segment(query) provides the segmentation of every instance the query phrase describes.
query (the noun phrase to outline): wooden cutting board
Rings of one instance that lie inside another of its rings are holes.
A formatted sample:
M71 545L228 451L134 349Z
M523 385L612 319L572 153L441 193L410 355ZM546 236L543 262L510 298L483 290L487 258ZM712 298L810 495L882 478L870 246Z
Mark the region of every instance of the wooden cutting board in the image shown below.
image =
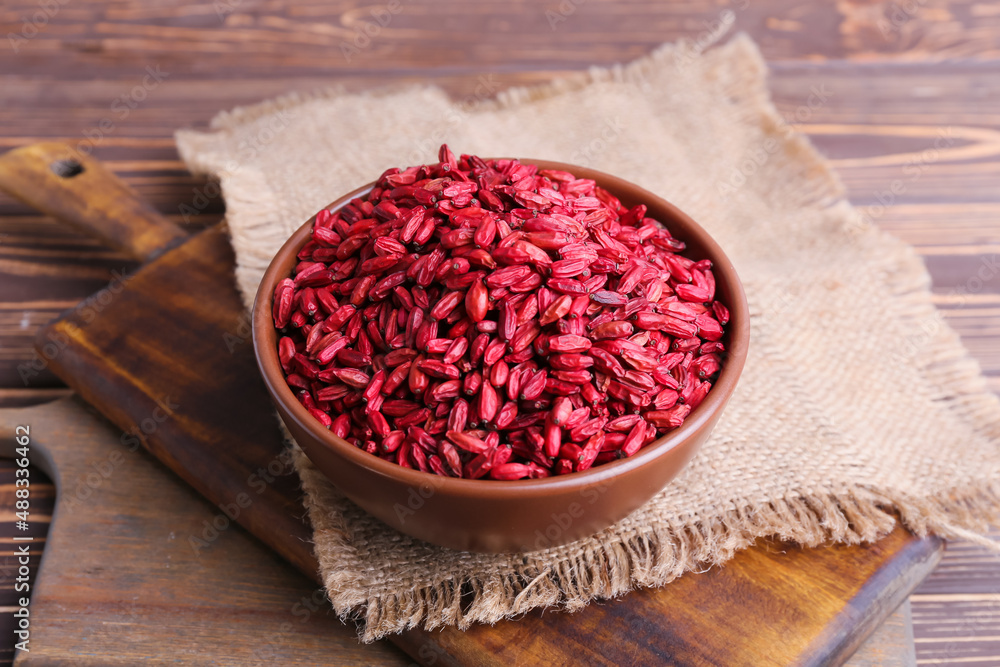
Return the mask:
M233 525L220 531L207 548L192 549L188 537L203 534L205 524L215 521L218 510L140 448L133 450L121 440L121 431L76 396L29 408L0 410L0 455L14 456L14 432L17 425L31 426L30 461L48 472L58 487L53 520L46 537L41 575L36 578L31 591L29 652L17 652L17 667L123 667L188 664L234 667L259 666L304 667L327 664L343 667L404 667L413 663L404 653L386 641L369 647L358 643L354 628L339 621L315 582L307 579L246 532ZM33 485L31 523L41 526L40 498ZM30 543L32 554L41 552L40 536Z
M136 273L41 330L37 347L50 368L122 430L124 443L139 442L196 490L242 526L312 579L318 579L296 481L287 465L273 414L254 362L248 322L232 278L234 257L224 228L219 225L189 238L150 208L96 162L54 143L15 150L0 157L0 186L35 207L94 232L148 263ZM844 661L932 568L941 550L938 540L914 538L899 530L875 545L800 550L764 542L708 574L689 575L661 589L636 591L619 600L592 605L578 614L534 612L519 620L467 630L411 631L391 639L424 665L640 664L815 665ZM210 530L196 537L211 545Z
M201 534L206 523L215 521L219 511L152 457L121 442L121 432L76 396L30 408L0 410L0 455L14 456L14 431L19 424L31 426L31 460L49 472L60 488L44 553L44 575L37 579L31 592L31 651L18 653L17 667L45 666L210 664L223 666L278 665L284 667L318 665L382 667L414 665L407 655L387 641L364 646L357 640L353 626L341 623L323 598L323 590L238 527L222 530L208 548L193 550L187 536ZM887 620L850 660L851 667L913 667L913 646L905 607ZM45 503L32 479L32 532L10 531L6 537L36 534L31 553L39 555L46 517L38 514ZM803 550L789 545L770 545L773 559L798 559ZM909 540L902 528L882 541L885 547ZM734 563L759 556L756 549L738 554ZM13 484L6 485L7 507L13 507ZM717 577L721 571L713 569L705 578Z

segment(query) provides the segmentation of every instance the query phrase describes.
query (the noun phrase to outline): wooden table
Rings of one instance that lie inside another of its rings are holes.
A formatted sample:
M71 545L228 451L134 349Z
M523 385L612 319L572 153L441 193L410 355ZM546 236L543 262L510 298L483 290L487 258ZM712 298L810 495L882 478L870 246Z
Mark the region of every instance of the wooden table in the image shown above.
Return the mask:
M932 273L938 305L981 363L994 389L1000 392L1000 192L996 187L1000 149L1000 9L985 3L940 2L807 4L776 0L739 0L676 5L648 0L404 2L379 6L351 2L263 3L253 0L217 0L212 4L74 1L53 3L13 0L0 8L0 151L45 138L83 143L164 212L189 229L219 220L223 208L216 189L185 172L170 137L177 127L204 127L216 111L285 93L338 83L352 89L412 81L435 81L459 99L471 96L485 81L492 88L536 82L593 64L610 64L641 56L663 41L700 37L729 16L758 41L772 69L771 89L778 108L832 159L855 204L867 208L879 225L918 247ZM133 267L124 257L0 196L0 406L28 405L67 394L52 375L31 365L31 338L35 328ZM911 599L917 659L926 664L1000 664L1000 561L976 548L954 544L938 570ZM372 9L400 8L378 27ZM9 546L0 565L0 579L12 575ZM1 516L10 517L11 496L0 493ZM0 465L0 484L10 484L12 466ZM953 140L945 150L932 150L938 136ZM368 43L359 35L367 23L373 35ZM51 491L35 485L36 500ZM2 526L9 545L10 525Z

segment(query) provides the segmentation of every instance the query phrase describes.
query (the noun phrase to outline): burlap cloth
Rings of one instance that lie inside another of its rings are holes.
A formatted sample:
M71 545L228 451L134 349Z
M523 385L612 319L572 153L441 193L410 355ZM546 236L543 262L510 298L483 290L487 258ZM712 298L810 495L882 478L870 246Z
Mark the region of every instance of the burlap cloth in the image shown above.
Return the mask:
M986 388L978 368L931 304L928 274L912 248L880 231L846 202L840 181L806 140L785 123L768 98L765 63L750 40L741 36L703 54L686 45L667 45L633 64L571 77L541 87L507 91L497 100L454 100L430 86L355 95L337 91L273 101L219 115L208 133L178 132L179 151L192 170L220 177L238 263L237 279L249 306L264 268L282 242L314 212L343 193L376 178L385 168L435 161L438 143L446 140L456 152L551 159L586 165L624 177L678 204L717 237L743 278L752 313L752 350L738 390L712 437L681 475L645 506L617 525L581 542L522 555L487 555L449 551L395 533L345 500L302 456L298 463L322 573L332 604L340 614L359 616L366 641L410 627L491 622L547 604L577 610L594 598L615 596L637 586L660 586L687 571L723 562L761 536L775 536L807 545L875 540L894 526L894 510L911 531L979 540L1000 506L1000 403ZM490 79L482 78L476 95L489 96Z

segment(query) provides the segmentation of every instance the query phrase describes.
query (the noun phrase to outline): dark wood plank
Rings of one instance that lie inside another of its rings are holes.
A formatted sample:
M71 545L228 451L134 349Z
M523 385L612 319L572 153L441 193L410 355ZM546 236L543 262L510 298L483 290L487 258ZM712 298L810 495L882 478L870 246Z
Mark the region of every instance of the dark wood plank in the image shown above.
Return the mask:
M488 0L460 3L401 2L396 12L358 2L253 4L232 0L209 5L164 3L149 7L135 0L112 4L81 0L54 13L31 39L16 40L17 58L8 60L0 72L28 76L53 76L53 61L70 55L76 70L99 70L106 75L130 75L155 62L168 72L184 71L203 79L250 73L278 77L293 72L344 72L509 66L522 69L631 60L661 42L682 37L706 39L724 20L755 35L771 60L849 58L865 61L893 58L930 58L996 55L1000 38L995 14L974 1L951 1L942 6L842 3L793 4L779 0L766 0L676 4L642 0L567 3ZM28 0L17 0L6 5L0 23L3 35L22 32L22 17L32 15L39 7ZM356 39L366 25L374 35L370 40ZM357 48L345 56L342 45ZM382 26L372 12L381 10Z
M921 585L912 596L916 654L920 664L969 664L976 667L1000 665L1000 556L979 546L957 543L948 546L941 564ZM1000 530L992 533L992 539L1000 539Z
M190 537L205 535L205 526L219 521L219 511L153 458L122 443L119 431L76 397L26 409L0 411L0 431L5 455L11 452L14 425L31 425L31 460L52 466L60 488L41 572L33 587L30 608L30 653L18 653L18 665L135 665L139 664L292 665L408 665L410 659L387 642L366 646L358 641L353 627L340 622L330 609L318 587L238 527L221 525L217 535L206 548L192 549ZM54 498L43 474L33 470L31 524L40 534L32 544L35 565ZM0 554L9 560L11 524L7 515L0 515ZM11 615L0 608L0 628L9 631ZM13 476L9 464L0 467L0 482ZM1 486L0 503L11 505L6 485Z

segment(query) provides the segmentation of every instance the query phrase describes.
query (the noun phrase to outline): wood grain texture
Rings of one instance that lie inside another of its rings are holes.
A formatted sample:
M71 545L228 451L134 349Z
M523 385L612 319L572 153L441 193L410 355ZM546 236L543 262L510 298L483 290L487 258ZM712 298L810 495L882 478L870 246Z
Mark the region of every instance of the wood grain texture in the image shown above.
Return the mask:
M33 583L30 652L18 654L17 665L166 665L170 664L259 665L358 665L411 665L404 654L387 642L366 646L359 643L353 629L338 620L314 582L293 570L280 558L241 529L220 523L216 536L205 548L192 548L191 536L204 537L206 524L218 522L219 511L146 453L123 444L118 430L76 397L30 408L0 411L0 430L5 452L9 452L14 425L30 424L34 459L48 455L59 490L41 576ZM40 509L53 499L42 478L32 487ZM0 627L8 629L10 614L0 612ZM0 522L0 537L5 545L9 524ZM47 522L33 511L31 517L42 530ZM0 502L9 502L0 485Z
M917 654L921 664L939 664L950 665L969 664L976 667L1000 665L1000 556L979 546L959 543L950 545L941 564L913 595L913 615ZM992 539L1000 539L1000 531L993 531Z
M254 359L249 324L232 277L234 258L225 228L214 225L135 272L94 316L74 310L39 332L39 346L51 367L83 397L126 432L121 441L141 445L219 507L236 504L241 524L309 576L316 576L317 566L308 545L311 531L304 519L297 478L293 470Z
M40 5L31 0L17 0L0 6L0 150L52 138L83 142L161 212L189 229L217 222L224 207L210 186L182 169L170 138L176 127L204 127L216 111L295 90L310 90L335 83L351 89L432 80L461 100L472 95L481 76L501 87L538 82L595 63L623 61L641 55L661 42L678 38L699 39L726 7L734 11L735 29L748 31L761 46L772 70L770 86L779 110L833 159L854 203L871 207L895 179L903 179L907 189L875 221L916 246L928 259L939 306L981 364L994 391L1000 392L1000 276L977 283L975 274L995 258L1000 162L993 151L998 128L1000 10L981 1L795 3L783 0L675 4L645 1L589 0L551 30L544 11L559 9L559 2L405 2L402 13L351 63L340 54L339 41L353 36L373 4L354 2L296 3L225 0L200 5L169 0L152 6L132 0L108 4L93 0L65 4L15 51L5 36L18 34ZM37 327L134 267L123 257L0 195L0 405L17 405L49 399L61 383L43 368L35 371L31 341ZM948 597L914 603L918 640L941 628L975 665L1000 664L996 610L979 600ZM940 596L973 584L993 592L1000 574L985 554L940 583ZM903 172L907 160L931 147L937 128L957 130L958 147L972 146L978 153L947 153L915 164L921 175L914 182ZM132 91L143 84L146 66L159 66L170 75L130 109ZM920 659L954 665L939 645L917 642ZM831 93L826 103L810 109L809 95L824 84ZM178 208L202 198L205 206L185 221ZM957 545L946 553L945 563L965 548Z
M852 655L863 640L853 630L871 623L870 614L877 614L880 621L905 600L909 590L933 569L940 556L932 544L915 540L899 527L892 534L868 548L833 546L810 550L768 541L742 552L724 566L699 575L682 577L662 590L645 589L634 591L624 598L599 604L602 614L592 610L572 616L581 622L568 624L564 613L538 610L513 623L474 627L465 632L405 633L399 645L413 656L440 656L441 664L498 666L511 664L586 665L666 664L747 666L840 664ZM809 618L829 615L830 622L818 626Z
M421 0L400 3L401 11L390 14L383 6L354 1L327 3L314 0L292 4L228 0L210 5L176 3L148 6L136 1L110 4L82 0L52 16L35 36L18 43L23 76L52 74L45 64L54 57L71 54L81 68L99 68L106 73L137 70L136 63L156 61L206 79L235 72L274 75L274 69L294 67L309 71L457 68L502 62L521 69L632 59L665 40L711 32L727 8L737 17L736 26L753 31L769 59L797 58L815 61L842 58L865 62L887 59L940 59L946 57L991 57L998 53L997 15L973 0L919 3L907 12L890 3L842 2L793 5L777 0L674 4L643 0L571 2L565 11L556 0L477 0L473 2L439 3ZM373 21L372 8L390 15L386 25L352 58L343 57L341 43L353 44L357 33ZM3 34L22 32L22 16L31 16L38 6L27 0L6 3L0 24Z
M911 607L908 599L885 621L845 664L848 667L912 667L916 666Z
M338 622L313 583L291 570L237 526L222 529L207 549L192 550L188 537L203 535L205 523L217 521L217 511L146 453L123 447L117 430L74 397L30 409L0 411L0 431L7 440L15 424L33 424L33 449L50 457L61 492L55 504L52 484L39 469L33 469L33 530L39 547L49 525L45 510L55 508L43 577L35 582L31 608L34 631L30 654L20 654L19 665L114 665L187 663L229 665L277 664L408 665L414 664L386 640L369 646L358 644L352 627ZM905 613L896 612L847 663L851 667L903 665L912 642ZM746 568L736 565L735 574L750 588L799 585L784 576L808 552L779 544L769 544L767 550L755 550L777 568L761 581L747 579ZM634 664L642 640L663 646L663 638L646 618L632 615L626 628L600 628L597 633L625 630L614 664ZM567 636L575 656L551 664L600 664L589 636ZM749 664L776 664L794 648L781 633L796 629L784 626L767 630L781 652L763 656ZM830 579L818 587L810 587L809 604L839 599L845 592ZM523 627L527 641L518 644L523 658L540 648L532 619L508 625ZM710 613L726 627L732 615L731 600L714 600ZM915 545L899 530L881 544L888 550ZM13 476L10 463L0 463L0 492ZM441 654L429 643L418 648L427 664ZM673 634L702 624L693 613ZM10 612L0 607L0 627L11 628ZM839 548L830 549L826 563L841 562ZM0 539L9 539L11 523L0 523ZM711 657L715 664L734 664L721 655ZM670 604L660 610L673 616L677 606ZM726 567L703 576L726 576ZM32 569L36 567L40 549L33 554ZM502 652L495 664L508 664ZM0 661L10 660L9 646ZM13 576L6 566L0 577ZM810 640L796 635L795 644ZM606 604L621 607L624 599ZM684 659L679 650L670 659ZM165 654L168 645L179 649Z

